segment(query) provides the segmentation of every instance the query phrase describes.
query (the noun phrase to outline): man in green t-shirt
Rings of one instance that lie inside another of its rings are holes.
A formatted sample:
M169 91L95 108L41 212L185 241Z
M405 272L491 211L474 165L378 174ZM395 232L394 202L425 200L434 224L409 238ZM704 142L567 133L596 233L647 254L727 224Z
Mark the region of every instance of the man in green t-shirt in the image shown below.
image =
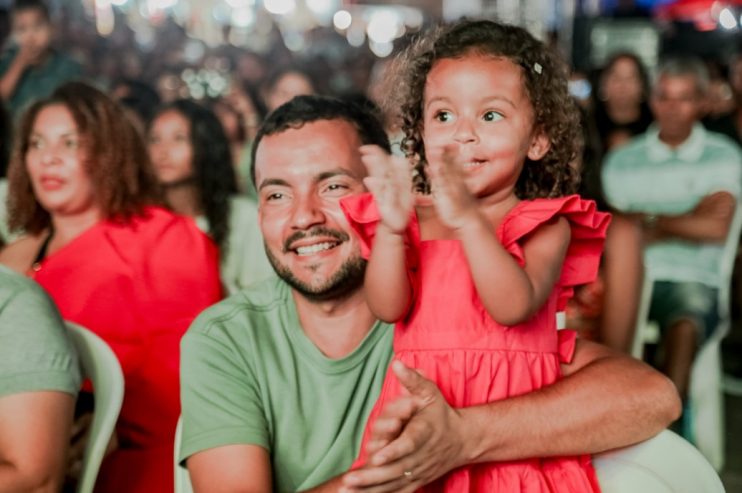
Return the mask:
M59 491L64 477L65 463L73 419L75 400L81 381L77 358L66 333L60 316L50 299L36 283L0 265L0 491Z
M381 124L366 110L332 98L308 96L296 98L273 112L260 129L255 142L253 173L259 196L259 219L268 255L280 279L264 282L206 310L193 324L182 341L181 378L183 434L180 458L186 461L196 492L336 491L377 484L379 491L411 491L466 463L595 452L636 442L657 433L678 415L680 402L669 381L643 364L588 342L578 342L573 361L562 368L566 377L550 387L517 398L465 409L451 409L431 382L409 369L395 366L395 374L411 393L385 408L372 441L385 447L370 455L369 466L346 474L357 453L367 416L377 397L392 354L392 328L376 321L366 306L362 286L365 263L339 205L340 198L365 191L363 180L366 174L358 149L361 144L375 144L390 150Z

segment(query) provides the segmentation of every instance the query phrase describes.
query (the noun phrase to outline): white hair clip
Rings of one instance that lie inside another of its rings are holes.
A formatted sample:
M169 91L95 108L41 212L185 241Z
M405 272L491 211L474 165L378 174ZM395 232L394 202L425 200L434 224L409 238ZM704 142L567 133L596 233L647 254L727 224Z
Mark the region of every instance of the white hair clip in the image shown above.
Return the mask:
M534 71L538 74L541 75L543 70L542 65L536 62L533 66Z

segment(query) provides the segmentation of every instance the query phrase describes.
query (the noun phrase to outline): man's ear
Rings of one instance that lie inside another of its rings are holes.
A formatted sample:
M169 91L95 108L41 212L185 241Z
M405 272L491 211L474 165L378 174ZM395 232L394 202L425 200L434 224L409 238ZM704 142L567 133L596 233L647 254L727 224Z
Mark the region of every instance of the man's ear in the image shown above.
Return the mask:
M527 153L528 158L533 161L537 161L543 158L550 148L551 143L549 138L543 130L537 130L533 137Z

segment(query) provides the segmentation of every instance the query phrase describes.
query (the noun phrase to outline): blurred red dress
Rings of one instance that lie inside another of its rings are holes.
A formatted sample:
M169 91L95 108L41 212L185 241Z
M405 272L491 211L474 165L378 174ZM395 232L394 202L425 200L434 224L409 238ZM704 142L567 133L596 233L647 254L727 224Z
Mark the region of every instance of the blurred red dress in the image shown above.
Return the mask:
M562 198L521 201L506 216L496 231L497 238L520 265L524 266L522 243L540 226L556 217L566 217L571 227L571 240L559 280L543 307L529 320L516 326L503 326L494 321L483 306L476 290L462 245L458 240L421 240L415 217L407 231L407 263L413 286L413 306L409 315L395 325L394 348L395 358L416 369L435 382L450 405L457 408L478 405L524 394L554 383L561 375L560 364L571 361L575 344L575 331L556 330L556 312L563 310L575 286L595 279L610 215L595 211L595 204L574 195ZM426 492L561 492L580 493L600 491L589 456L560 458L536 458L509 462L474 464L457 469L420 490ZM345 198L341 203L352 226L361 239L363 255L368 256L380 217L370 194ZM370 427L385 405L401 395L400 384L390 371L368 422L357 466L365 461L364 450Z
M48 291L65 319L81 324L103 338L118 356L125 378L124 402L116 430L120 447L105 459L96 486L96 492L166 493L173 491L173 445L175 426L180 413L179 392L179 341L189 325L200 312L221 298L217 248L191 221L160 208L151 207L145 210L145 214L125 224L109 220L100 222L36 265L32 277Z

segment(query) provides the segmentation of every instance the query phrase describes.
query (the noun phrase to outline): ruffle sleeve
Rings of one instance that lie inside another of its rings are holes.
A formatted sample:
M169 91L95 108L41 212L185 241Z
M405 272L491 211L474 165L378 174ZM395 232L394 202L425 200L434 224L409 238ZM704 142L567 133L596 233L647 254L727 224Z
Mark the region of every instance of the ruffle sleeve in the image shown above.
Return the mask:
M577 194L555 199L538 199L520 202L505 219L498 229L498 236L506 250L523 266L525 262L522 245L524 239L542 225L556 217L560 216L567 219L571 228L571 239L557 286L559 290L558 310L563 310L572 294L575 286L592 282L597 275L607 229L610 222L610 214L598 211L594 201L581 199Z
M340 202L341 207L354 233L359 240L362 258L368 259L373 245L376 229L381 220L381 217L372 194L365 193L344 198ZM405 253L406 273L415 298L419 292L419 278L417 274L419 263L418 247L419 243L419 228L416 216L413 211L405 235Z
M381 222L381 217L372 194L364 193L344 198L339 203L352 229L360 241L362 255L365 260L369 258L377 226ZM405 234L405 242L407 253L408 267L417 267L414 253L415 247L419 242L419 237L416 217L413 211L410 218L410 223Z

